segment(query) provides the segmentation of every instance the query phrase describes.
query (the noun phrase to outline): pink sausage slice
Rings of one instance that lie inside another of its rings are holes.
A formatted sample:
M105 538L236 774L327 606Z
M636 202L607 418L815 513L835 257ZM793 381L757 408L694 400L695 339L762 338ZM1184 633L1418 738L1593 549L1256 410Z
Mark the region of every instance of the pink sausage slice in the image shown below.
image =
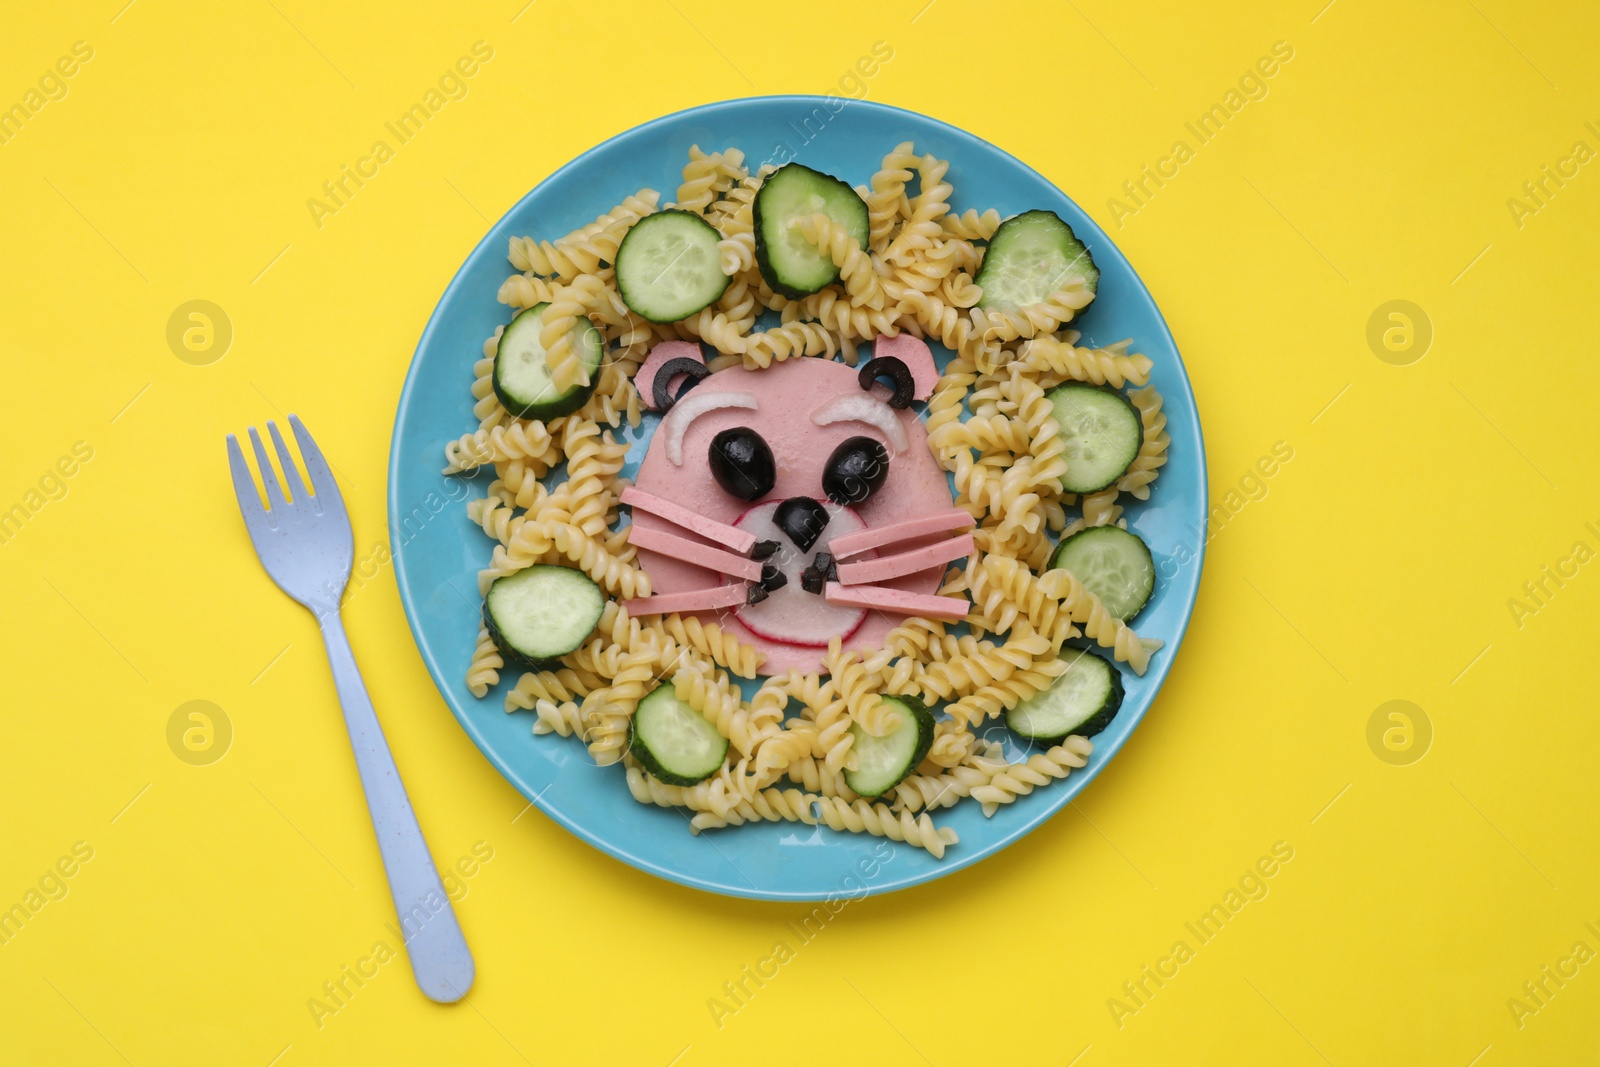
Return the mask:
M658 552L681 560L692 565L702 567L749 581L759 580L761 575L761 563L663 530L645 527L632 527L628 541L637 548Z
M825 599L831 603L901 614L958 621L966 616L971 605L967 599L909 592L899 589L880 586L845 586L837 582L828 582L825 586Z
M669 360L676 358L688 358L705 363L699 344L685 341L666 341L659 343L651 350L635 375L634 383L643 405L650 410L655 410L654 399L654 380L658 369ZM669 388L679 383L669 382Z
M747 556L755 544L757 538L752 534L703 515L683 506L639 489L633 485L625 488L620 498L622 503L665 519L695 534L725 546L738 555ZM962 516L968 516L964 510L957 509Z
M966 529L974 524L973 518L965 509L953 508L949 510L872 528L834 538L829 546L837 560L843 560L870 550L952 530ZM628 502L627 494L635 490L630 489L624 491L623 501Z
M891 556L838 565L839 581L846 585L858 585L878 583L920 571L968 556L975 550L973 536L969 533L937 543Z
M895 357L905 363L913 378L913 398L920 401L928 399L936 388L940 376L928 345L921 339L906 333L901 333L892 338L881 338L874 342L872 357Z
M708 588L683 592L657 595L624 601L624 605L633 617L681 612L694 612L734 607L744 603L746 596L746 587L738 585L716 585Z

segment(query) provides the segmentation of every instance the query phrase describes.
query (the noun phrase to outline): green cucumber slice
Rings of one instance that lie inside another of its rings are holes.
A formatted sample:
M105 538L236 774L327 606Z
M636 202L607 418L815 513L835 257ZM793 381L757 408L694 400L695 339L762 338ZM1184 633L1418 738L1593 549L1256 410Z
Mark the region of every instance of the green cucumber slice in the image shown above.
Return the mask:
M606 598L597 584L581 571L553 564L537 564L494 580L485 596L483 616L490 638L507 658L529 669L537 669L563 655L575 651L592 632L603 611Z
M668 210L642 218L630 228L620 244L616 256L616 279L620 295L631 310L649 321L661 323L676 322L699 312L723 296L730 279L722 273L718 244L721 234L701 216L684 210Z
M975 282L982 290L979 307L989 310L1010 310L1044 301L1070 277L1082 275L1091 294L1097 291L1099 272L1089 252L1067 224L1050 210L1033 210L1004 221L990 240Z
M1109 661L1089 650L1063 649L1059 657L1069 663L1068 669L1049 688L1022 701L1007 713L1007 726L1020 737L1043 745L1056 745L1072 734L1088 737L1101 732L1116 715L1123 697L1123 688L1120 673Z
M1131 620L1147 603L1154 589L1156 573L1150 549L1138 536L1120 527L1108 525L1082 530L1061 541L1050 558L1049 568L1063 568L1071 572L1087 589L1098 597L1112 615L1125 622Z
M639 702L631 722L630 751L646 770L665 784L688 786L704 780L721 769L726 759L729 743L701 713L677 697L674 686L669 683L657 686Z
M1062 477L1063 488L1068 492L1083 494L1097 492L1116 482L1126 471L1138 454L1143 442L1143 425L1137 409L1121 394L1113 390L1079 382L1068 382L1047 392L1065 443L1066 474Z
M580 360L587 371L590 384L574 386L564 391L557 391L552 382L545 349L540 339L543 326L542 317L549 303L540 303L519 313L502 333L496 354L492 380L494 391L508 412L519 418L548 420L570 413L583 405L592 395L604 354L604 341L598 329L587 318L581 317L573 328L578 331L574 340Z
M794 221L817 213L825 214L844 227L866 248L869 231L867 206L855 190L842 180L795 163L788 163L767 178L756 195L753 211L757 263L764 279L774 291L794 300L819 291L840 278L840 271L828 255L805 240Z
M934 719L926 706L913 697L884 695L883 702L892 708L896 723L887 735L878 738L869 734L856 723L851 726L857 768L844 773L846 784L862 797L877 797L887 792L913 772L930 751L934 734Z

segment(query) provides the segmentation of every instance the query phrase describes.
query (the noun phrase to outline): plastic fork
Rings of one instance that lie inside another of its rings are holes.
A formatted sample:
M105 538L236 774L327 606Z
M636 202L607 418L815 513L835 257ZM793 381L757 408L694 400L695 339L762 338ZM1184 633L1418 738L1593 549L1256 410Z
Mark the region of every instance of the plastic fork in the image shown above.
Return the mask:
M339 490L324 456L299 419L291 413L289 420L314 491L308 494L284 440L274 422L266 423L289 491L284 494L256 428L248 431L268 503L264 508L236 436L227 434L229 460L239 507L261 564L280 589L315 615L322 634L413 973L422 993L438 1002L453 1002L465 996L475 977L474 961L434 864L356 664L340 618L339 605L354 563L352 527Z

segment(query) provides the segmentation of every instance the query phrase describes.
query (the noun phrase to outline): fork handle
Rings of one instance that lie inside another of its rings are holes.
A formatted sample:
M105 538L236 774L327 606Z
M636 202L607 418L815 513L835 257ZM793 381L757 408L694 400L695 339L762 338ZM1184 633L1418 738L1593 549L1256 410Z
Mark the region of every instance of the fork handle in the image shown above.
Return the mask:
M422 992L432 1000L449 1003L463 998L475 978L475 964L427 846L358 669L337 611L320 613L319 622L400 925L414 976Z

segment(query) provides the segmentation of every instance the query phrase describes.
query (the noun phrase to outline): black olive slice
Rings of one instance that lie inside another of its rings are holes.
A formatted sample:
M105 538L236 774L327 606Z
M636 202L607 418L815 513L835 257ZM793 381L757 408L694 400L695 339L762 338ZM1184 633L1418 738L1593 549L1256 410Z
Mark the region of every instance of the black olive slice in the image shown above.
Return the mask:
M829 522L830 516L822 504L812 497L793 497L780 502L773 515L773 521L802 552L810 551Z
M889 455L883 444L870 437L856 436L843 441L831 454L824 467L821 478L821 487L828 498L837 504L849 505L862 503L885 482L889 469Z
M912 375L906 364L898 356L873 357L861 366L858 376L860 388L867 391L880 378L890 379L894 392L887 402L891 408L902 409L909 407L914 395L914 384Z
M802 589L809 593L822 594L827 578L824 574L809 567L801 573L800 582Z
M741 500L754 501L771 492L775 479L775 462L771 449L758 433L748 427L733 427L720 432L713 437L708 449L708 462L714 478L725 491Z
M749 558L756 560L766 560L775 555L781 546L777 540L763 539L756 542L749 551Z
M763 565L760 582L761 587L770 593L787 585L788 579L775 562L769 561Z
M710 371L703 362L687 357L675 357L662 364L658 369L653 380L652 399L657 410L664 414L686 392L710 375ZM685 374L689 377L676 396L669 389L671 380L679 374Z
M829 581L838 581L837 565L831 552L823 551L817 553L813 558L811 567L819 572Z
M761 584L757 583L752 583L747 587L746 602L747 605L753 605L759 603L767 598L769 594L769 590Z

